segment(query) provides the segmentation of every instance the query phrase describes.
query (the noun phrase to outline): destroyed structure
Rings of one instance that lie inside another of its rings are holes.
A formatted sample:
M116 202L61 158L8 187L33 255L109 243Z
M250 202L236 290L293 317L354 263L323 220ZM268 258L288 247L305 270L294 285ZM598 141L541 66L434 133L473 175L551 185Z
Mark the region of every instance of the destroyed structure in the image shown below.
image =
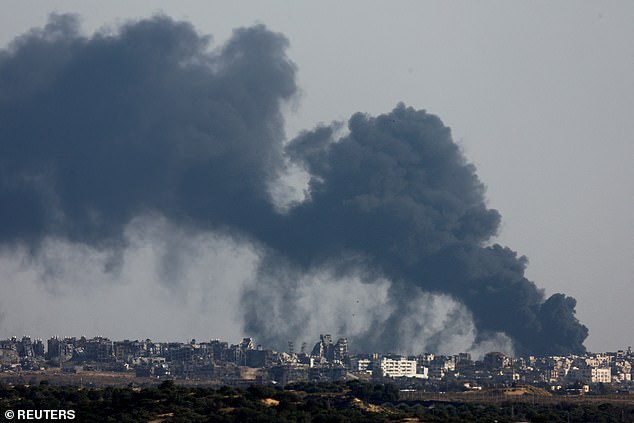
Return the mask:
M209 381L230 385L261 384L287 384L297 382L334 381L356 379L383 381L387 379L403 386L459 386L463 389L476 390L486 387L531 384L546 387L552 391L592 392L607 385L622 392L631 392L634 354L630 348L621 351L595 354L539 357L533 356L514 358L499 352L490 352L480 360L473 360L468 352L450 356L427 353L411 356L373 353L350 354L347 338L340 338L334 343L331 335L324 334L308 353L307 344L302 344L300 352L295 352L293 341L288 343L288 351L282 352L266 349L248 337L234 345L217 339L199 343L193 339L189 343L171 342L154 342L148 339L115 341L102 337L87 338L53 337L46 342L25 337L0 340L0 372L15 373L56 368L62 372L73 373L97 371L129 372L140 378L166 379L170 378Z

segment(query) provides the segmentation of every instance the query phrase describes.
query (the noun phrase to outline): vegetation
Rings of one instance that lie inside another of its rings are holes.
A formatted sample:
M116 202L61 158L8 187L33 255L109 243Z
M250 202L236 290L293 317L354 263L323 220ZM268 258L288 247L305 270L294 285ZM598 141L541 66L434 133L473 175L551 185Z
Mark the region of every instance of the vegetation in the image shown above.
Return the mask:
M157 423L184 422L409 422L510 422L523 420L533 422L611 422L634 421L634 406L630 404L618 404L594 402L533 404L526 402L508 402L497 404L478 402L461 403L457 402L427 401L411 402L399 401L397 388L389 384L376 384L356 381L344 383L299 383L282 388L269 386L252 386L246 389L223 387L219 389L183 387L166 380L158 387L138 389L109 387L101 389L55 386L44 383L35 386L19 385L11 387L0 384L0 410L39 409L74 409L78 422L153 422Z

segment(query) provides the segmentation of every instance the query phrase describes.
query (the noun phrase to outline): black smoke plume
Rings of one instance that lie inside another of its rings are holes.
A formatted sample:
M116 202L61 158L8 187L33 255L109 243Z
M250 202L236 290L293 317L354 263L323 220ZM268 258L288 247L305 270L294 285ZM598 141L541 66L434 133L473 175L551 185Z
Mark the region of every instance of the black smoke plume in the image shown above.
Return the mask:
M230 41L217 51L209 52L209 38L198 36L190 25L161 17L124 26L117 34L98 34L89 39L79 36L75 18L57 15L43 30L35 30L14 41L0 57L0 134L1 144L0 165L1 237L5 240L27 239L35 242L50 233L89 243L98 243L118 237L124 225L137 214L157 210L175 219L245 227L256 226L271 213L265 185L282 164L283 121L278 102L295 94L294 65L285 57L286 39L259 26L236 31Z
M264 251L256 286L244 294L246 330L265 339L274 337L257 302L267 305L267 296L286 296L293 301L293 275L328 266L337 275L360 273L369 279L383 277L390 280L388 317L371 321L372 340L364 344L387 351L397 344L395 328L420 317L411 313L412 290L449 295L469 309L480 337L502 332L511 338L519 352L548 353L583 352L587 329L575 317L575 300L558 293L545 300L543 292L523 276L527 260L504 246L488 244L498 229L501 215L485 205L484 187L439 118L400 104L388 114L372 117L359 113L349 118L347 135L337 136L338 125L324 126L303 133L286 145L280 104L296 95L295 66L286 56L287 39L260 26L237 30L225 45L212 50L210 38L198 35L190 25L161 16L124 25L118 32L81 36L76 17L53 15L47 25L19 37L0 54L0 241L5 244L23 243L36 250L45 237L54 236L96 246L120 246L124 228L135 216L156 213L186 227L233 232L254 240ZM274 206L269 189L290 163L304 168L310 176L307 198L281 214Z

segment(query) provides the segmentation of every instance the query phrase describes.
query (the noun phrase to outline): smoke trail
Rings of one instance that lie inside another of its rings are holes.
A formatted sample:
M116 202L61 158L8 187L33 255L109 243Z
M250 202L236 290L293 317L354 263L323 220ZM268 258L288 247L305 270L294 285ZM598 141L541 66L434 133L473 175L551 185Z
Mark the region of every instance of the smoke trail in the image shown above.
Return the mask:
M240 305L241 291L251 279L258 264L257 248L249 243L226 234L198 230L194 232L157 217L134 218L126 227L123 235L126 245L117 252L121 257L121 264L114 270L107 269L111 251L48 236L33 255L23 248L0 248L0 278L2 282L0 336L28 335L44 338L54 335L69 335L106 336L112 339L151 339L161 341L219 338L235 342L240 339L242 322Z
M349 118L347 135L337 135L338 125L325 125L304 133L286 145L280 104L296 96L295 65L286 57L287 39L260 26L237 30L226 44L212 49L211 38L197 34L190 24L160 16L124 25L116 32L81 36L75 17L53 15L47 25L17 38L0 56L0 242L45 258L52 238L110 254L103 265L112 272L125 267L130 239L125 230L138 218L159 215L195 238L198 233L219 233L256 248L260 263L242 297L245 331L274 344L301 337L304 326L292 320L304 316L340 316L327 321L334 329L351 332L364 347L385 350L404 350L403 337L416 338L415 347L442 350L462 346L473 349L510 338L520 352L581 352L588 330L574 317L575 299L557 294L545 300L542 291L524 277L526 259L499 245L487 246L499 227L500 213L485 206L484 186L438 117L401 105L385 115L371 117L359 113ZM302 167L310 177L306 201L281 207L272 200L276 182L290 168ZM164 257L162 277L175 295L189 288L182 283L183 254ZM359 319L349 320L352 296L334 296L335 291L358 292L367 305L358 307ZM153 237L147 242L165 242L167 250L188 250L188 243ZM211 282L219 297L227 284ZM53 265L43 280L55 280Z
M520 352L581 352L588 331L574 316L575 299L558 294L544 301L543 292L523 276L527 260L508 248L499 245L485 246L498 230L500 214L485 205L484 187L477 177L474 166L469 164L438 117L400 105L390 113L376 117L356 114L348 121L349 135L333 140L333 128L323 127L301 135L286 148L290 157L303 163L312 176L310 184L310 199L292 210L287 218L290 229L287 237L268 240L297 261L308 266L317 261L350 253L361 254L396 285L390 292L390 301L399 305L387 320L373 329L389 345L398 345L396 327L405 325L415 316L410 311L412 298L417 289L448 294L469 308L480 337L503 333L511 337Z

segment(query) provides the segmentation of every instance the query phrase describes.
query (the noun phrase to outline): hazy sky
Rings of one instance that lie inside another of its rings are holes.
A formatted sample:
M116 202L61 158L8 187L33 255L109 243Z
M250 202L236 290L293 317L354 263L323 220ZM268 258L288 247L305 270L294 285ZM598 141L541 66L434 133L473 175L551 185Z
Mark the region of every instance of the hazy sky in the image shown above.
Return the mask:
M45 23L50 12L80 14L84 34L159 12L192 22L200 34L213 34L213 45L223 44L234 28L259 23L285 35L291 43L287 54L298 66L298 84L303 94L285 116L288 138L323 121L344 120L357 111L378 114L391 110L399 101L439 116L449 127L488 189L489 206L501 211L502 229L496 241L529 257L527 276L547 293L562 292L577 298L577 316L591 331L585 345L591 350L613 350L634 344L634 222L634 42L634 3L630 1L480 1L320 2L94 1L0 1L0 45L5 46L16 36ZM37 266L14 264L20 252L4 252L0 265L2 278L19 273L24 280L37 281ZM243 245L217 254L213 259L229 269L246 254L252 263L252 251ZM46 316L16 321L5 305L2 318L7 322L19 322L17 331L39 332L32 324L46 326ZM131 301L128 296L110 291L103 306L105 314L109 301ZM99 320L87 325L70 326L69 334L76 330L100 329ZM164 321L174 323L174 331L192 324L164 315ZM24 289L18 293L4 287L25 307L28 302ZM213 237L195 240L212 248L222 240ZM125 275L145 274L138 259L138 269L123 269ZM143 245L128 253L143 258ZM9 328L1 326L0 336L10 336ZM70 305L54 300L58 311ZM80 252L73 252L73 260L84 261ZM29 285L34 292L47 282ZM236 328L226 328L226 337Z

